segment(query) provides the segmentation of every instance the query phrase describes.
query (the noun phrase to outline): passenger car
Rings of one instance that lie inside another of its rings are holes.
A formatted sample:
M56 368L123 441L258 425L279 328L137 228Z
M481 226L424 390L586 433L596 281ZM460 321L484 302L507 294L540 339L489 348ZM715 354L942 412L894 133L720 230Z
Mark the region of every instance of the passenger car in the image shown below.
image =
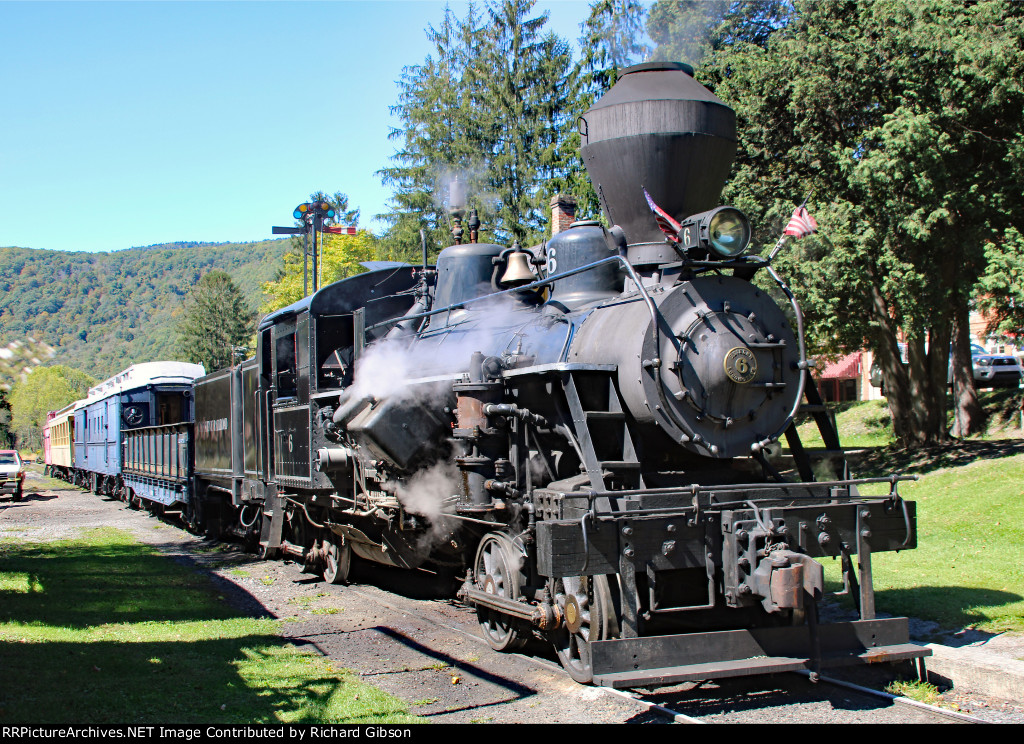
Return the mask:
M22 497L25 472L24 465L17 451L13 450L0 450L0 493L12 493L14 501L20 501Z

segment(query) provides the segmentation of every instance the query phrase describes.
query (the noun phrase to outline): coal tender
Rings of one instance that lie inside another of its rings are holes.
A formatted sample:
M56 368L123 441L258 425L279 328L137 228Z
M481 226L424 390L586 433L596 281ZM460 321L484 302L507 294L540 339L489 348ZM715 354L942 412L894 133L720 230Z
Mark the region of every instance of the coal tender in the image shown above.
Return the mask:
M353 559L407 568L451 569L462 581L459 597L476 608L483 637L499 652L519 648L533 636L552 642L566 671L578 682L626 687L795 670L817 672L831 665L914 659L929 652L908 643L907 619L874 617L871 553L916 547L915 508L897 494L898 478L887 479L886 496L861 496L862 480L852 480L809 373L797 302L765 260L747 254L751 228L741 211L717 203L735 151L735 114L679 64L651 63L626 69L617 84L581 119L582 155L610 225L581 220L536 250L472 242L446 248L434 267L386 267L334 284L262 321L253 380L242 403L255 406L255 462L216 512L258 527L264 551L298 557L333 581L344 581ZM825 557L837 558L861 616L856 622L819 623ZM793 421L802 408L814 414L829 450L813 456L801 446ZM683 226L671 240L661 231L644 192ZM772 457L784 436L794 454L792 473ZM751 280L764 273L767 292Z

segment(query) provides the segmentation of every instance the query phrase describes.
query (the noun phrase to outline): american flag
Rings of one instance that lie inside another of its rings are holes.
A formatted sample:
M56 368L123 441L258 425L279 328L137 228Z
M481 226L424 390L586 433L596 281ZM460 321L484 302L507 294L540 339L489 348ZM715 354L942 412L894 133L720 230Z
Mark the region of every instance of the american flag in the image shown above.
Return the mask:
M817 224L814 218L810 215L805 207L798 207L795 210L784 232L784 235L801 238L814 233L817 229Z
M678 234L681 228L680 224L666 212L655 203L644 187L643 192L649 206L654 214L656 220L659 227L673 243L678 242Z

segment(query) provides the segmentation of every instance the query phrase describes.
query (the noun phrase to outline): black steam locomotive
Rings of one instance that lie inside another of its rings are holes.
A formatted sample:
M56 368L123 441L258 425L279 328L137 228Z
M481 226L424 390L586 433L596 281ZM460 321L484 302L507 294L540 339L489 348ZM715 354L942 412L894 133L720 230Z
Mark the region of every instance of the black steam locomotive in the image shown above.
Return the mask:
M738 209L716 206L735 151L735 114L678 64L649 63L625 70L618 84L581 118L583 157L611 225L579 221L536 250L470 242L445 248L434 267L389 266L330 285L261 321L255 359L195 381L195 464L185 510L188 521L212 531L245 533L269 556L283 554L304 561L333 583L346 580L352 557L407 569L446 566L465 578L458 595L477 609L484 638L497 650L516 649L532 636L548 639L576 681L623 687L921 657L929 652L909 643L906 619L875 619L870 554L916 547L915 509L899 497L894 477L888 496L861 496L810 378L797 302L766 261L746 254L750 226ZM825 556L838 557L862 619L831 625L817 622ZM814 461L801 445L792 421L802 408L815 414L831 451ZM797 477L786 479L769 455L785 435L796 458ZM674 240L665 240L643 191L683 224Z

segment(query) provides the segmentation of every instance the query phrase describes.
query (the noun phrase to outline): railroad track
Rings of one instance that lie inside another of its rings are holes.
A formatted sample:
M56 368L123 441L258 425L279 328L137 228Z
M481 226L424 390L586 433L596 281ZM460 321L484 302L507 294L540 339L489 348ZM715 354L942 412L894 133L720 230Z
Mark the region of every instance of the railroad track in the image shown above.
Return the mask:
M678 723L702 724L713 723L924 723L989 723L981 718L891 694L884 691L822 675L817 683L811 683L807 674L791 673L770 677L756 677L686 685L676 689L626 692L605 688L609 693L628 696L648 704L652 710Z

